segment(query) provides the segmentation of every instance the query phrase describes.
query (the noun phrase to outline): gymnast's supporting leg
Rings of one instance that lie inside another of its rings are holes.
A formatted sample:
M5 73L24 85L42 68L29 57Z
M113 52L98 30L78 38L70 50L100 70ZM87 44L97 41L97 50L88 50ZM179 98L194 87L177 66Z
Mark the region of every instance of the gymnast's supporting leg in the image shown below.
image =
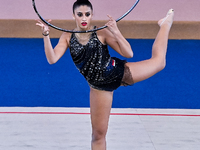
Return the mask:
M138 62L129 63L125 64L129 67L132 77L132 79L134 83L145 80L146 79L152 76L163 69L165 69L164 68L166 64L166 56L168 41L169 32L171 28L172 23L173 23L174 12L171 8L168 13L166 17L160 20L158 23L160 27L160 29L158 33L152 48L152 56L150 59Z
M173 20L174 13L173 11L169 11L167 18L162 19L157 23L160 25L160 29L158 34L153 45L152 52L152 56L150 59L138 62L130 63L126 63L126 64L129 68L131 72L132 78L134 82L138 82L146 79L152 76L161 70L165 67L166 55L168 41L168 37L169 33ZM110 114L110 112L112 104L113 96L113 92L101 91L91 88L90 93L90 105L91 111L92 133L92 150L106 150L106 136ZM130 82L124 81L128 84Z
M112 104L113 96L113 92L103 91L96 90L92 88L90 90L90 110L91 114L92 132L92 150L106 150L106 136L110 114Z

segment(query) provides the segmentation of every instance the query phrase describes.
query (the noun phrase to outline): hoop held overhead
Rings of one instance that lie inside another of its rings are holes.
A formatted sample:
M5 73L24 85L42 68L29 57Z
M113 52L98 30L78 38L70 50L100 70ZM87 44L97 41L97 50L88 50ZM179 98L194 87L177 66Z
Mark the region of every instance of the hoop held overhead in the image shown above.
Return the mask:
M42 17L39 13L37 9L35 4L35 0L32 0L32 4L35 11L38 16L44 23L53 28L60 31L74 33L84 33L97 31L103 29L107 27L108 26L103 26L96 29L88 30L84 31L80 31L68 30L60 28L48 22L44 19ZM129 9L126 13L116 20L116 22L120 21L121 20L129 14L136 6L139 2L139 0L136 0L135 4Z

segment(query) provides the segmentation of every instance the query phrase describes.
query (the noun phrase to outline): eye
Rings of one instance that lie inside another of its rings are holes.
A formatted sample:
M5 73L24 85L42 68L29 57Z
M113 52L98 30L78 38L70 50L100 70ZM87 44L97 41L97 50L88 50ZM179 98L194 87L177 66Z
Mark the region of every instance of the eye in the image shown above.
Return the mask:
M79 12L79 13L76 14L80 17L84 16L83 15L83 14Z
M90 13L88 11L86 14L86 17L89 17L90 15Z

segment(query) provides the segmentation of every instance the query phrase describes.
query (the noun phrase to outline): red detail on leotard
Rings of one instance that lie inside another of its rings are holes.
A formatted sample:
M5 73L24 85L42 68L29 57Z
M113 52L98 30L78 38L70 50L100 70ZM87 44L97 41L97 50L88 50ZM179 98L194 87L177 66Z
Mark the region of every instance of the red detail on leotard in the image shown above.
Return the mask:
M115 60L112 60L112 66L115 66Z

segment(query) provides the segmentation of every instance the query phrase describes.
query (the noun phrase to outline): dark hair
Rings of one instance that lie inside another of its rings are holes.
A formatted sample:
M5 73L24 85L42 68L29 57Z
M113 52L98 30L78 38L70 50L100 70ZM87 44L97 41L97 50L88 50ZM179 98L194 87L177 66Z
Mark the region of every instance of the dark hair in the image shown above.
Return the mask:
M74 13L76 8L81 6L85 5L91 8L92 11L93 9L93 7L89 0L77 0L73 5L73 13Z

